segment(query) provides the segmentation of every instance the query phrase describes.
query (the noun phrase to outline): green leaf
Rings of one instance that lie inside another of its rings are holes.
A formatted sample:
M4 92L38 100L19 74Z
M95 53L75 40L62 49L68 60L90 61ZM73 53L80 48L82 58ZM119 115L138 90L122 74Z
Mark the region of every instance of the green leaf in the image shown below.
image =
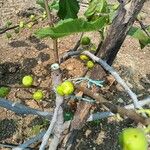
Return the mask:
M55 9L55 10L59 10L59 1L58 0L54 0L53 2L48 4L50 10ZM44 9L45 9L45 5L44 0L37 0L36 3L42 7Z
M129 30L128 35L129 35L136 39L138 39L140 44L142 50L148 43L149 45L150 42L150 38L143 32L144 31L137 27L133 27Z
M92 17L96 18L93 16L99 16L103 13L109 13L109 8L107 3L106 0L92 0L90 3L88 8L84 14L90 21Z
M102 17L96 20L97 21L89 22L81 18L77 19L68 19L61 21L54 27L48 27L41 29L39 29L39 30L35 32L35 35L41 38L50 37L56 39L54 38L58 38L72 34L80 32L84 32L95 31L103 28L107 21L106 17Z
M60 0L59 3L59 8L58 15L60 19L64 19L73 18L73 19L77 18L77 14L79 10L79 2L76 0Z

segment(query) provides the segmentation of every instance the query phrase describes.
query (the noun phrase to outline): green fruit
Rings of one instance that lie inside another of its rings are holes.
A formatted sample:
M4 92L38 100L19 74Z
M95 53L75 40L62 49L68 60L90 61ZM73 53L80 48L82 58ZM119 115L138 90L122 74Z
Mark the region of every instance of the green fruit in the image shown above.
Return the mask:
M31 20L35 20L35 15L31 15L30 18Z
M13 36L9 33L6 33L6 37L9 39Z
M12 23L11 21L7 21L6 26L8 27L13 24Z
M63 90L61 85L59 85L56 87L56 91L59 95L64 96Z
M89 69L93 68L94 66L94 62L92 61L88 61L87 64L86 64Z
M33 22L31 22L27 24L28 28L32 28L33 24Z
M47 14L45 10L43 13L45 16Z
M20 21L19 26L21 28L23 28L25 24L24 23L23 21Z
M81 60L88 61L89 59L89 57L83 54L81 54L80 57Z
M43 13L42 18L45 19L47 15L45 13L44 15Z
M73 93L74 91L74 86L72 82L70 81L64 81L61 85L63 93L65 93L63 94L67 96Z
M22 84L26 87L28 87L32 86L33 82L33 80L32 76L28 75L26 76L24 76L22 80Z
M123 131L119 136L119 142L122 149L123 150L148 150L148 143L146 137L144 133L141 129L135 128L128 128L124 130Z
M6 96L9 94L10 90L8 87L0 87L0 97L4 98Z
M84 36L81 40L81 44L84 45L89 45L91 41L90 38L85 36L85 38Z
M43 99L44 95L42 91L41 90L37 90L39 91L34 92L33 97L34 100L39 101Z
M17 29L14 29L14 31L16 34L19 33L19 28L15 28Z

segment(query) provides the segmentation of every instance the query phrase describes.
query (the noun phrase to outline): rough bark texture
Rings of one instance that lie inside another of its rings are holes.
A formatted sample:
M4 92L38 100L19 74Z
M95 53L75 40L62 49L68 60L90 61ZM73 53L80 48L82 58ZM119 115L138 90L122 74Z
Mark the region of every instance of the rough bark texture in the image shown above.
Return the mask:
M140 11L142 8L145 1L146 0L131 0L127 5L123 4L120 4L120 9L119 7L118 13L113 21L113 22L109 30L105 40L97 54L97 56L102 58L106 60L108 64L112 64L119 50L127 35L127 33L133 24L135 20L137 15ZM84 124L86 119L87 119L90 109L92 105L85 103L79 103L79 105L73 121L71 125L71 127L73 127L69 136L68 137L68 141L66 145L66 149L69 150L73 147L75 138L76 138L77 134L78 131L81 126L81 124ZM106 74L106 73L102 67L98 65L96 65L94 69L92 71L91 78L94 79L102 79ZM78 120L78 116L82 116L82 119ZM83 112L85 113L82 113L82 110L87 110ZM75 126L78 122L79 126Z
M113 21L113 22L109 30L106 38L104 42L99 50L97 54L97 56L102 58L106 60L109 65L113 65L112 64L120 48L126 37L129 30L132 26L136 18L136 17L142 8L144 4L145 0L131 0L127 5L121 4L117 15ZM99 66L95 65L97 66L93 69L91 78L96 79L100 79L102 78L104 73L103 69Z

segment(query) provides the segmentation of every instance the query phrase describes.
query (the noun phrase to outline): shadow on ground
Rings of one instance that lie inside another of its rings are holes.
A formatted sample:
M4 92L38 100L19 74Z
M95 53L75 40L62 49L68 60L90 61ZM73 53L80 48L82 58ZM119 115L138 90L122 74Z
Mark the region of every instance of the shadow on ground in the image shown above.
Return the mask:
M17 130L17 126L16 122L12 119L2 119L4 120L0 120L0 141L4 140L13 136L13 135L16 131Z

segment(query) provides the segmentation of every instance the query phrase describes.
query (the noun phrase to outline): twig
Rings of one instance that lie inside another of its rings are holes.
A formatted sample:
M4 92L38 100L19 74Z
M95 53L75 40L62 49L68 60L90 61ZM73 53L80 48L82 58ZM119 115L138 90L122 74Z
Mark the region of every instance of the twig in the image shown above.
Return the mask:
M89 51L85 51L82 53L87 55L92 59L98 63L107 71L112 74L118 83L122 85L122 86L129 95L133 101L135 108L141 108L138 103L138 100L136 94L132 92L132 91L127 85L124 81L115 70L104 61L91 53Z
M51 119L52 115L52 113L50 112L45 112L35 109L25 106L16 102L15 103L11 101L1 98L0 99L0 106L12 111L18 114L23 115L30 115L28 114L36 115L47 118L47 119Z
M115 105L106 100L101 94L94 93L90 90L84 87L80 86L76 86L77 89L81 91L86 95L87 95L92 98L96 100L98 100L96 101L106 106L111 112L116 114L117 113L121 115L121 116L125 116L133 120L137 123L139 123L139 122L143 124L143 125L147 125L150 124L150 120L148 119L146 119L138 114L133 110L127 110L126 108L118 106Z
M63 97L59 95L56 92L56 107L54 111L54 115L53 116L49 127L44 136L42 140L42 143L39 150L44 150L47 143L50 135L51 135L53 130L55 129L54 133L55 134L57 133L58 135L57 140L54 141L55 146L54 147L53 150L55 150L54 148L57 148L58 142L59 144L58 140L59 142L59 137L61 136L62 130L58 130L58 129L63 127L63 121L64 123L63 116L63 110L61 106L61 105L63 102ZM54 58L55 56L54 60L56 64L54 64L51 66L52 70L52 74L51 75L53 83L54 88L56 88L56 86L58 86L61 82L61 73L59 68L59 64L57 64L59 61L57 39L55 40L53 40ZM46 0L44 0L45 2L46 11L48 15L48 18L50 22L49 23L50 26L53 26L52 17L50 14L50 11L48 7L48 1ZM55 128L54 127L55 125Z
M29 146L30 145L40 140L41 140L44 135L46 131L43 131L41 132L34 137L26 141L22 144L12 149L13 150L23 150Z
M141 28L146 34L149 38L150 36L149 30L148 32L145 26L142 21L141 21L137 18L136 17L136 21L140 24Z
M19 27L19 24L13 26L11 27L6 28L8 27L5 27L0 29L0 34L2 34L8 31ZM37 24L38 23L37 20L38 20L42 17L38 17L35 21L30 20L25 23L26 24L30 23L31 22L35 23L33 25Z
M87 120L87 122L97 120L103 119L114 115L112 112L96 112L98 113L91 114ZM150 97L147 97L146 99L139 101L139 104L141 107L145 105L150 103ZM132 104L128 105L126 105L125 108L128 109L134 109L134 105Z
M64 53L62 57L60 58L59 63L61 63L72 56L80 54L83 49L81 49L78 51L77 51L80 45L80 42L83 35L83 33L82 33L79 40L78 40L73 49L71 49L65 53Z
M19 25L14 25L14 26L7 28L0 29L0 34L6 33L5 32L19 27Z

